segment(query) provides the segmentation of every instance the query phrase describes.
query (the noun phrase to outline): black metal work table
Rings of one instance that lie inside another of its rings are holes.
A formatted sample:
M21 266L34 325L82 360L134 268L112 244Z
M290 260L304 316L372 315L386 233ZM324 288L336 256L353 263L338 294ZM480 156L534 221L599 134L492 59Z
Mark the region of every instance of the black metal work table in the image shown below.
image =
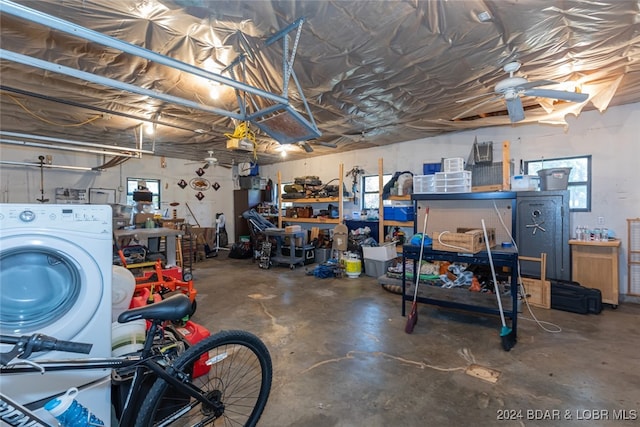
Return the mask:
M515 337L517 333L517 313L518 291L517 279L518 253L514 248L501 248L491 249L492 260L495 267L510 267L511 283L510 287L512 300L511 310L503 309L505 318L511 319L511 328ZM440 261L459 262L471 264L489 264L488 252L482 251L472 254L460 253L434 250L429 246L424 246L422 259L426 261ZM475 305L461 302L440 300L432 298L418 296L417 301L422 303L482 313L498 315L501 314L497 308ZM402 316L406 315L405 301L413 301L413 295L406 295L406 271L405 260L410 259L414 261L414 271L416 271L415 264L419 258L420 246L414 245L403 245L402 295ZM433 286L425 285L420 288L426 290Z

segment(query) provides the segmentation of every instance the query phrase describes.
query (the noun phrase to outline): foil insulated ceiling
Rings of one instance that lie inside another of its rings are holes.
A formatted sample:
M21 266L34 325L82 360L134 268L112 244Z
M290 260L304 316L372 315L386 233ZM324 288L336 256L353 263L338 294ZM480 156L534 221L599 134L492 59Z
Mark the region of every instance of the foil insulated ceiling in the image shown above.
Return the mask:
M566 126L565 115L640 101L640 2L619 0L584 1L510 0L303 1L111 0L50 0L1 2L0 15L2 59L0 63L0 127L3 139L29 140L28 135L126 148L139 146L157 155L200 161L212 149L221 163L250 160L252 152L228 148L226 133L232 133L244 115L271 107L274 113L254 120L258 164L281 162L280 149L287 148L289 160L385 145L467 129L534 122ZM496 85L508 76L502 68L516 60L523 65L514 75L532 81L549 80L557 83L544 88L589 94L586 101L572 102L521 95L525 119L512 124L503 97L492 96ZM10 5L18 5L147 50L222 77L214 80L109 46L7 12ZM154 136L143 134L142 123L154 126ZM284 31L297 22L302 22L299 33ZM275 108L277 96L286 100L286 105ZM276 94L272 100L259 94ZM298 144L297 135L307 143Z

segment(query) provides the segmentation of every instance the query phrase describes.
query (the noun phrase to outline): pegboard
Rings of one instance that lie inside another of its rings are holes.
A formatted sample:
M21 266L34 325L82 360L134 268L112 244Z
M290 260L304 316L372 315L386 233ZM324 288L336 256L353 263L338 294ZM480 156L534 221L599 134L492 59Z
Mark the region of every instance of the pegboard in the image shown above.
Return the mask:
M628 225L628 286L627 295L640 296L640 218L636 218L634 219L627 219Z
M457 227L482 229L482 222L483 218L487 228L494 228L496 232L496 243L499 247L502 242L511 242L513 219L512 199L498 199L492 200L478 199L453 200L418 200L418 208L415 225L417 232L422 232L424 225L424 216L425 208L429 206L429 215L427 223L427 233L430 237L434 231L445 231L456 232Z

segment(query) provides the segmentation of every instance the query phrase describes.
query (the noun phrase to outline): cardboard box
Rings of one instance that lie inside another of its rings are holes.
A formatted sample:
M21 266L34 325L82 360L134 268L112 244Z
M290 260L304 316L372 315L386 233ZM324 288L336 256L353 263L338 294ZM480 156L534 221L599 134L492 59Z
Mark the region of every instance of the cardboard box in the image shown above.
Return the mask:
M486 249L484 234L482 229L476 229L458 228L456 233L435 231L431 235L433 241L432 246L434 250L465 253L475 253ZM487 228L487 233L489 240L489 247L495 247L495 228Z
M292 225L290 226L286 226L285 229L285 233L290 233L297 232L301 231L301 226L299 225Z
M383 246L371 247L364 246L362 247L363 253L363 257L366 261L368 259L370 260L385 261L393 259L397 257L396 248L395 244L391 244Z
M151 213L139 213L135 215L135 219L134 220L136 225L145 224L148 219L154 220L153 219L155 214Z

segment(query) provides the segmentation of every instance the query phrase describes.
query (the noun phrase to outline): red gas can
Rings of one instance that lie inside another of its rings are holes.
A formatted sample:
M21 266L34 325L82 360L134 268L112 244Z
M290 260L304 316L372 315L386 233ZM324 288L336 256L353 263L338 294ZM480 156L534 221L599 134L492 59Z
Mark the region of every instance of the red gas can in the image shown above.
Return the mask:
M180 327L175 327L176 331L181 334L184 339L191 345L194 345L206 337L210 336L210 332L204 327L190 320L185 323L185 325ZM209 357L207 354L203 354L199 360L194 364L192 377L195 378L206 374L210 371L210 366L206 364Z

